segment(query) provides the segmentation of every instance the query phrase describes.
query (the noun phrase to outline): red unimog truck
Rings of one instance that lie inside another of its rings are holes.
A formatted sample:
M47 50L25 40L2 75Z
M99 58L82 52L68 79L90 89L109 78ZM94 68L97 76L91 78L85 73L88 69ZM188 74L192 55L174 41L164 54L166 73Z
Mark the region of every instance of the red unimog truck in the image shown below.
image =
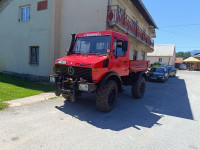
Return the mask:
M122 85L131 85L131 93L133 97L137 99L142 97L144 95L145 89L146 72L148 68L148 61L133 61L129 60L129 43L128 36L120 33L108 30L109 31L104 31L84 33L80 33L76 35L72 33L72 40L70 48L67 52L66 56L55 61L55 75L50 76L50 81L56 83L57 87L55 94L58 96L62 94L63 97L68 100L75 101L76 97L81 95L82 92L97 92L96 101L96 107L101 111L107 112L112 110L118 94L118 92L122 91Z

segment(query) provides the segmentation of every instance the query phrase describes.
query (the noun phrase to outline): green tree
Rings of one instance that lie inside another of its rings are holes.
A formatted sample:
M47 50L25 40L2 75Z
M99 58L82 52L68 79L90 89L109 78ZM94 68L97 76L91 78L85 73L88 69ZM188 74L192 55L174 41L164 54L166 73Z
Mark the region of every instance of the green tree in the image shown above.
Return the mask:
M176 55L176 57L184 57L184 52L177 52Z
M191 53L189 52L177 52L176 55L176 57L183 57L183 59L187 59L187 58L191 57Z
M191 57L191 53L189 52L185 52L183 58L186 59L190 57Z

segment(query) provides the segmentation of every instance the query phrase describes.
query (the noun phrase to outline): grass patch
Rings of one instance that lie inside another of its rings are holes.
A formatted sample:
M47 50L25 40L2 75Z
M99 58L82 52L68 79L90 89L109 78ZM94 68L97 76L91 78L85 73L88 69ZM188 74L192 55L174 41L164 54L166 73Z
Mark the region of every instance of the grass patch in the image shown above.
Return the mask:
M8 107L8 104L4 103L1 103L0 101L0 110L3 110Z
M0 73L0 110L4 109L6 106L6 104L2 102L4 102L10 100L27 97L30 96L37 95L46 92L53 91L55 90L55 86L51 85L50 86L46 85L42 85L27 81L28 80L19 79L11 76L1 75Z
M47 99L52 100L53 100L57 98L58 97L52 97Z

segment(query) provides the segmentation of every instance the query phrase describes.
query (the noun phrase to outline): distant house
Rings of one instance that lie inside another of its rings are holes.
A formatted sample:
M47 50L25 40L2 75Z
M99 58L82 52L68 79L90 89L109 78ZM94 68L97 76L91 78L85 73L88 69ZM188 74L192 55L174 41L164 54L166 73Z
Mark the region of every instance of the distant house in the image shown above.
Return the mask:
M183 57L176 57L175 66L175 68L179 68L180 64L184 63L183 62Z
M194 55L195 58L200 58L200 53L197 53L195 54Z
M147 54L147 60L151 61L150 62L150 64L154 64L154 63L158 62L163 65L167 65L174 66L175 64L176 56L176 52L175 45L173 44L169 45L155 45L154 48L154 52L150 53Z
M197 68L198 71L200 71L200 62L199 62L193 65L195 66L193 67ZM194 56L194 58L195 58L199 60L200 60L200 53L196 53Z

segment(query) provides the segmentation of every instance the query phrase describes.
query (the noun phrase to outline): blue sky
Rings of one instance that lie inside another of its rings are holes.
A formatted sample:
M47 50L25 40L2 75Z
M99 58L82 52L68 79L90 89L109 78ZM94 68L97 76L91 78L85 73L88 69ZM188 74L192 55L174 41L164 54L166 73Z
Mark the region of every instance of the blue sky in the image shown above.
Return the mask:
M157 36L154 40L155 40L155 44L175 44L176 46L176 51L183 51L200 50L200 0L142 0L144 4L159 28L156 32ZM177 26L175 27L168 27L170 26ZM182 25L187 25L185 26L180 26Z

